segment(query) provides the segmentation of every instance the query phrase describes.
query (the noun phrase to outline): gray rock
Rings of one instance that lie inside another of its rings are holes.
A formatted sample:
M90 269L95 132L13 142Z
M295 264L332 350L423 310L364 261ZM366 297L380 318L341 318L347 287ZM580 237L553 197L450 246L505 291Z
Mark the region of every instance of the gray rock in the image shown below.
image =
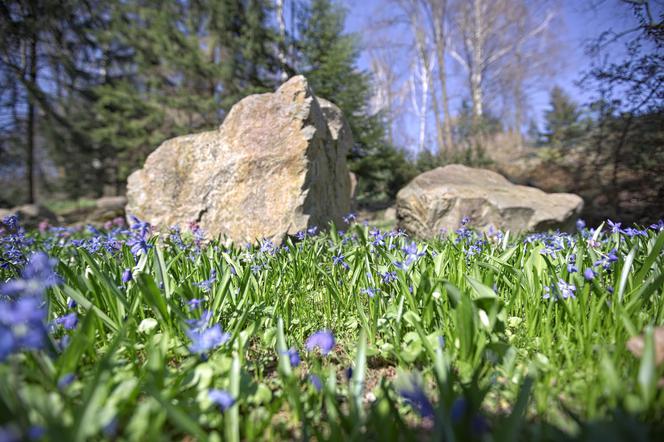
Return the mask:
M340 110L330 102L314 97L304 76L295 76L285 83L275 92L246 97L234 106L218 130L183 136L166 141L148 157L143 169L134 172L128 179L126 211L161 228L176 225L184 227L190 222L197 222L210 237L222 236L237 242L252 241L265 237L279 242L286 236L315 225L323 227L330 221L340 224L342 216L350 211L350 185L346 157L352 143L350 130Z
M450 231L458 228L463 217L468 216L473 227L487 229L492 225L496 228L513 232L540 231L551 229L571 230L583 206L583 200L575 194L559 193L548 194L536 188L514 185L498 173L483 169L472 168L460 165L449 165L423 173L414 179L397 194L397 223L410 234L423 238L431 238L437 236L443 230Z
M119 217L125 218L125 207L127 203L127 198L123 196L109 196L100 198L95 201L95 206L93 210L85 216L85 222L93 224L101 224Z

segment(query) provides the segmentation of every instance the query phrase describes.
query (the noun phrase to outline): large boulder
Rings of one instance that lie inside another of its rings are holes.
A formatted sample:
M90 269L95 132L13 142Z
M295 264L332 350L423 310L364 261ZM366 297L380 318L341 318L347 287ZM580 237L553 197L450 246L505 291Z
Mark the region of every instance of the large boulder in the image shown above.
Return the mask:
M184 226L191 222L197 222L211 238L219 236L238 242L267 238L277 241L315 225L323 227L330 221L339 224L350 208L350 185L346 157L352 143L351 132L340 110L332 103L314 96L304 76L295 76L285 83L275 92L246 97L233 107L218 130L183 136L166 141L147 158L144 168L133 173L128 179L126 212L159 227Z
M437 236L442 231L450 231L458 228L464 216L470 217L473 226L482 229L493 227L514 232L537 231L552 229L569 230L573 228L575 221L583 206L583 200L575 194L559 193L548 194L536 188L513 184L498 173L483 169L472 168L461 165L448 165L423 173L414 179L397 194L397 214L398 224L410 234L423 238L431 238Z

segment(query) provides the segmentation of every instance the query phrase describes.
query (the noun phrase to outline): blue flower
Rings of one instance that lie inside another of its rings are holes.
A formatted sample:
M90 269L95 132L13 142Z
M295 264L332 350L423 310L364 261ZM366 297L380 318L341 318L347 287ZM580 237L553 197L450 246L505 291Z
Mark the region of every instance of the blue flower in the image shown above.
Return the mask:
M344 223L349 224L354 221L356 220L356 216L354 213L350 213L343 217L343 219Z
M201 282L193 283L197 286L201 288L203 292L209 292L212 286L216 280L216 270L212 269L210 274L210 278Z
M345 261L345 256L341 253L337 254L339 255L333 256L333 264L335 265L339 265L345 269L349 271L350 267Z
M579 218L576 222L576 227L578 231L582 231L585 229L586 225L586 224L584 220Z
M213 327L198 329L189 329L186 333L191 341L191 345L189 347L190 352L197 354L202 355L222 345L230 339L230 333L223 332L219 323L212 326Z
M29 258L28 262L23 270L21 274L21 278L12 280L0 286L0 294L12 298L19 295L28 297L33 296L42 296L47 288L51 287L60 283L60 279L53 269L57 262L57 260L49 258L44 252L35 252Z
M614 223L613 221L609 220L607 220L607 222L610 232L615 234L616 233L620 233L621 231L621 223L618 222Z
M570 297L575 299L574 291L575 293L576 287L572 284L566 283L564 280L560 279L558 283L558 287L559 291L560 294L563 299L566 299Z
M196 298L190 299L192 300L187 301L187 305L189 306L189 311L194 310L200 306L204 301L200 299Z
M392 272L387 271L383 273L378 273L381 277L381 279L384 284L388 284L393 281L397 280L397 276L396 272L392 271Z
M0 362L10 355L21 350L28 349L39 349L43 347L47 340L47 334L44 322L46 315L46 311L41 297L30 296L28 297L21 297L16 300L10 300L0 301Z
M593 280L595 276L595 274L591 268L588 268L584 270L583 275L586 280L589 281Z
M372 245L377 246L384 246L385 242L384 243L385 236L386 235L379 230L379 229L374 227L370 232L371 237L373 238L372 243Z
M316 374L312 374L310 375L309 376L309 380L316 390L316 391L320 392L322 389L322 382L319 376L315 375Z
M288 356L289 358L290 363L292 367L296 367L300 365L301 361L299 353L296 348L289 348L291 349L285 351L284 354Z
M20 229L19 218L15 215L10 215L3 218L2 222L9 232L15 232Z
M153 246L147 243L146 237L135 236L128 240L127 244L130 248L131 252L134 256L138 256L142 254L147 254L148 250Z
M664 219L660 219L658 222L650 225L650 228L654 230L661 231L659 232L664 231Z
M55 319L54 322L56 324L62 325L64 329L69 330L75 329L78 323L77 313L73 312L68 314L61 317Z
M367 295L371 298L373 298L376 294L378 290L377 288L373 288L369 287L371 288L363 288L360 292Z
M57 385L58 389L63 390L72 383L75 379L75 375L72 373L67 373L60 377L57 383Z
M458 397L453 403L450 409L450 416L453 423L458 423L462 420L466 413L468 406L468 404L464 397Z
M131 269L127 268L123 271L121 279L124 284L125 282L125 284L133 279L133 277Z
M272 241L268 239L264 239L261 243L260 247L260 251L261 253L265 253L274 254L274 245Z
M308 351L314 351L317 347L323 355L327 355L335 346L335 340L333 335L331 331L327 330L320 330L309 337L306 341L305 346Z
M235 404L236 400L228 391L219 389L210 389L208 393L209 398L215 405L219 406L223 413Z
M414 376L410 376L407 384L398 390L398 392L403 399L408 403L424 418L434 418L434 408L426 395L421 385L421 382Z
M618 260L617 251L616 249L612 249L608 254L604 256L599 260L594 263L594 266L597 266L601 265L605 270L609 269L610 265Z

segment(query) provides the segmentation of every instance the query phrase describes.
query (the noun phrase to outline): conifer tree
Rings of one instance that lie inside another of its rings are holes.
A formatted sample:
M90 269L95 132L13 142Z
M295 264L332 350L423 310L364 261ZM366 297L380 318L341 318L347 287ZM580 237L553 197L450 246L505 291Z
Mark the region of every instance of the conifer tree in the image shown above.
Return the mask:
M551 90L550 97L550 109L545 112L545 129L544 136L548 144L552 145L561 146L567 145L571 141L581 135L581 131L580 118L581 114L576 103L560 87L556 86Z

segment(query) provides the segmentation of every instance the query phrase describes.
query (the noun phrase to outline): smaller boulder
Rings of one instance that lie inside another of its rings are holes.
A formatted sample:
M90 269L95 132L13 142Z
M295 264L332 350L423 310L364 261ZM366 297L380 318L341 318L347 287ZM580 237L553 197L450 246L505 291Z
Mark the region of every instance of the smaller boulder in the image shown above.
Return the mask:
M432 238L444 231L456 230L464 217L469 217L476 228L487 229L492 227L513 232L540 231L555 229L570 231L583 207L583 200L577 195L565 193L548 194L536 188L513 184L501 175L493 171L458 165L448 165L424 173L418 176L397 194L397 220L400 227L410 234L423 238Z
M103 197L96 200L94 209L86 216L85 221L92 224L100 224L118 218L125 218L125 207L127 203L126 197L122 196L109 196L107 197Z

